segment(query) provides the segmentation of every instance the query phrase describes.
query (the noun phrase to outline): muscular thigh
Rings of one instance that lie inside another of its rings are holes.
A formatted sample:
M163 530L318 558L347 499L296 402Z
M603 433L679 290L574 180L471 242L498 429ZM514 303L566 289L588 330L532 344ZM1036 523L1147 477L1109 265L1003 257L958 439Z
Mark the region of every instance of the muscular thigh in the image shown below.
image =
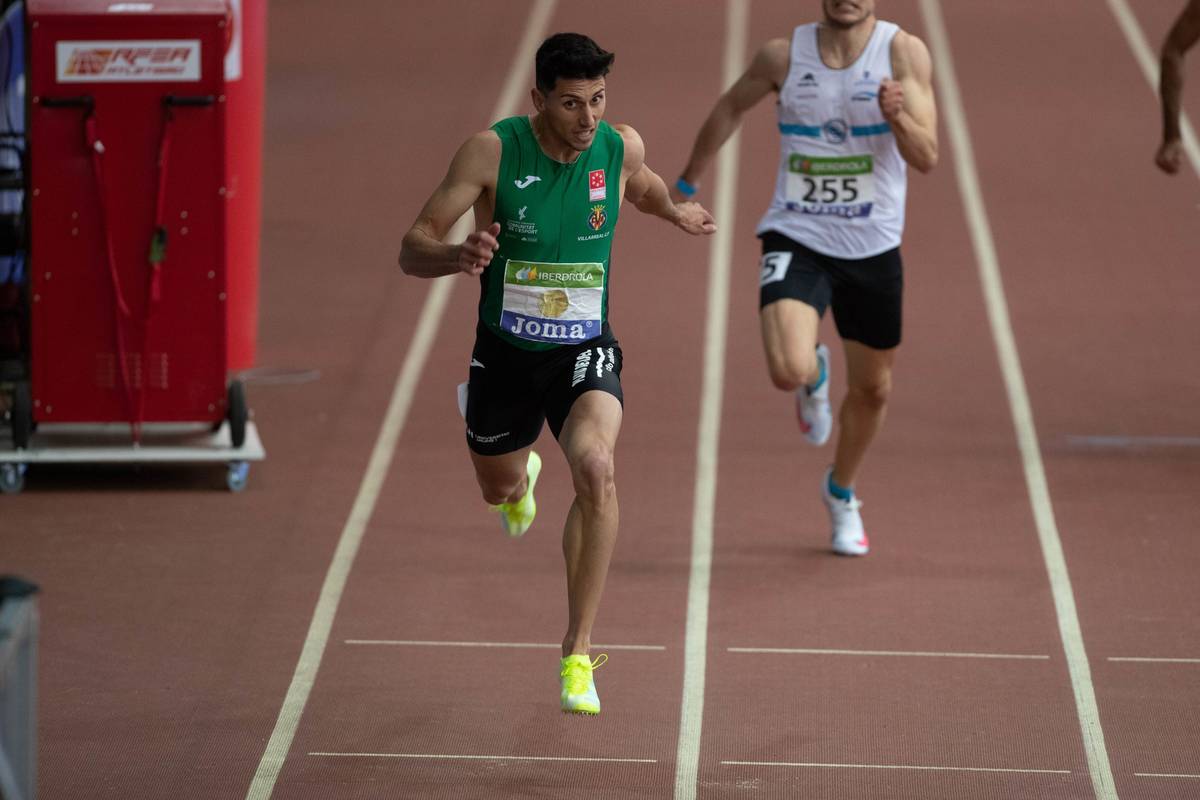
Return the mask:
M559 442L569 463L574 464L594 448L598 446L610 454L615 450L623 415L623 407L615 397L605 391L587 391L577 398L562 428Z

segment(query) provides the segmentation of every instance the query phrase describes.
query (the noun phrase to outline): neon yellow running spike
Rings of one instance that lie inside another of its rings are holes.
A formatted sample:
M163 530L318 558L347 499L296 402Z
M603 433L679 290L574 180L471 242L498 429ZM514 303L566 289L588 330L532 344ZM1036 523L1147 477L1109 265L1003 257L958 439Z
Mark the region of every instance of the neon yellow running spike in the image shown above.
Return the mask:
M561 707L564 712L596 715L600 714L600 704L593 677L593 671L603 665L608 659L607 654L602 654L593 662L588 655L571 655L561 659L560 677L562 686L561 695Z
M540 457L536 452L531 450L528 457L527 466L527 490L520 500L512 503L504 503L491 506L492 510L499 512L503 528L510 537L515 538L522 536L530 527L536 514L536 502L534 496L534 490L542 464Z

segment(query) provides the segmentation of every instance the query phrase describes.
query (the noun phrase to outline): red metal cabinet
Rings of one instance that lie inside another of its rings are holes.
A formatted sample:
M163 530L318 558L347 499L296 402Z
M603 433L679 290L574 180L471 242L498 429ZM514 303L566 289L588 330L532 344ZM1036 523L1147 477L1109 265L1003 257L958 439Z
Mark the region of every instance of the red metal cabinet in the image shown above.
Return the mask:
M101 0L27 0L29 189L31 292L31 380L35 422L141 422L218 421L226 415L227 274L224 59L230 27L225 0L144 3ZM158 229L165 233L165 249L155 247Z

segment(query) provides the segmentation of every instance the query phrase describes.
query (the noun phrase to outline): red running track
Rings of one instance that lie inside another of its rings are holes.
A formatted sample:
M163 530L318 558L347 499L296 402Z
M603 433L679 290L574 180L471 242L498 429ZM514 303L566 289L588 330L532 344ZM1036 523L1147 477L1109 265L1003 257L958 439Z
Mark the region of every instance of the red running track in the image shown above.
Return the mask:
M273 788L274 798L778 797L799 798L1094 798L1097 794L956 170L956 152L945 124L938 170L909 180L906 331L889 418L859 483L874 552L858 561L830 557L816 483L832 452L807 449L793 428L790 400L768 385L757 338L754 224L767 199L777 153L772 110L764 103L743 126L732 217L733 251L712 534L712 565L696 780L676 794L711 248L625 208L614 258L612 321L626 353L627 412L617 459L623 525L596 636L612 659L597 675L605 712L593 720L558 713L555 647L566 620L558 528L570 499L568 477L547 434L538 525L520 542L507 541L476 495L453 398L470 353L476 285L457 278L336 610L322 659ZM219 492L220 475L202 470L37 469L0 516L0 567L42 583L40 797L246 797L279 719L328 572L432 285L399 275L394 260L400 237L464 137L488 124L528 18L528 3L356 4L353 16L326 4L295 2L271 7L260 354L264 366L320 370L316 383L250 386L268 456L241 496ZM942 3L974 156L1103 731L1114 796L1152 800L1200 796L1200 653L1196 417L1197 175L1161 176L1151 164L1158 133L1155 99L1106 3ZM619 54L610 82L609 119L635 125L658 172L673 177L720 86L726 29L723 4L621 2L599 6L562 2L547 29L584 31ZM798 23L797 4L761 1L749 5L749 47ZM1131 4L1151 43L1161 41L1176 4L1143 0ZM932 41L917 0L885 0L879 14ZM542 649L348 643L361 640L546 644ZM1185 104L1200 109L1200 80L1188 81ZM711 206L719 180L708 175L703 198ZM940 89L950 66L934 58Z

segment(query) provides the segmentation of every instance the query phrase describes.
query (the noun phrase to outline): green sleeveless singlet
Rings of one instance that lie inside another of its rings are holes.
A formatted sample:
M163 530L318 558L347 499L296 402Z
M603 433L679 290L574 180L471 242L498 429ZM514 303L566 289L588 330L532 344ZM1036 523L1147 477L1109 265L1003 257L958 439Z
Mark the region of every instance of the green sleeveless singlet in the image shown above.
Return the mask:
M480 321L509 344L528 350L547 350L558 346L581 343L600 335L607 319L607 294L612 237L618 217L620 180L625 146L618 132L601 120L591 146L570 165L558 162L543 154L526 115L502 120L492 126L502 143L493 220L501 225L498 250L481 276Z

